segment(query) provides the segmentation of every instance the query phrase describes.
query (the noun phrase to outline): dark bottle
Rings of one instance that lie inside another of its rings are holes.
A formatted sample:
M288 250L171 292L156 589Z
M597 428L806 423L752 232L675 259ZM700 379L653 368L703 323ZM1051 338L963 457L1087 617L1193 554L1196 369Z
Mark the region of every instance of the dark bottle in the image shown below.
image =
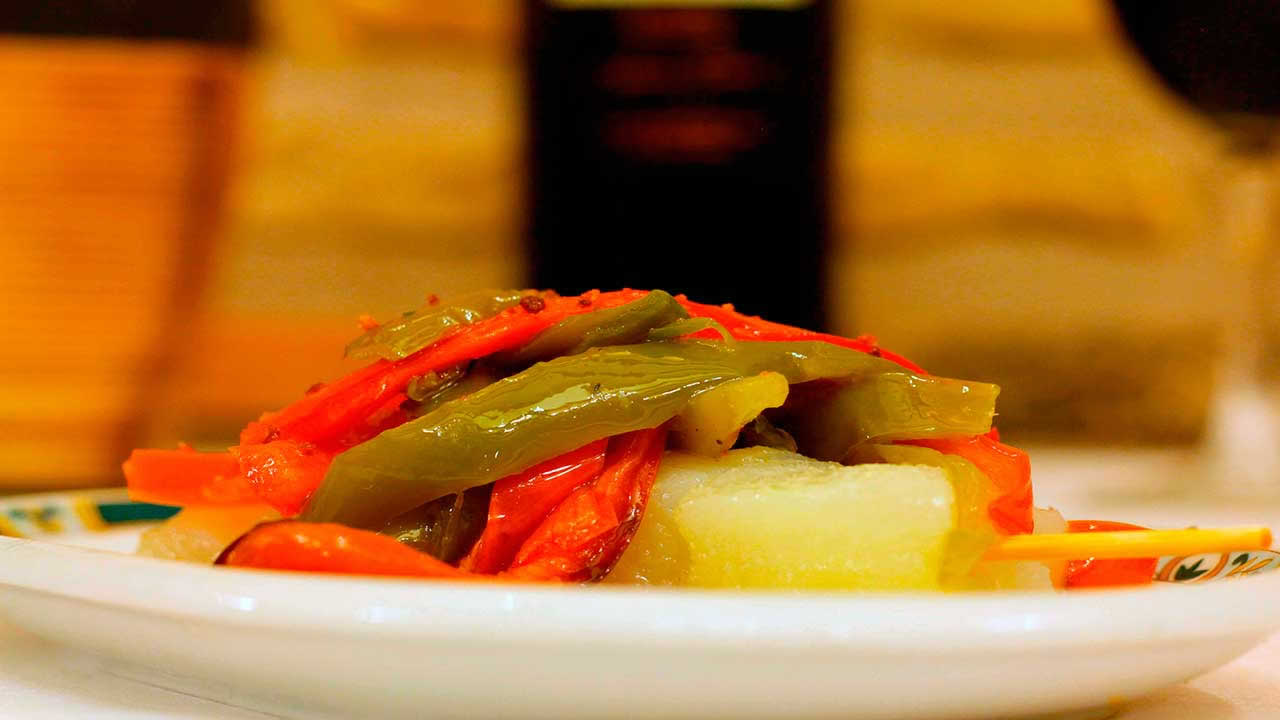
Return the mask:
M824 256L828 227L828 151L830 35L828 1L668 7L529 0L526 26L530 181L527 199L529 249L534 285L572 293L596 287L659 287L706 302L733 302L740 310L807 327L824 326Z
M1136 49L1170 89L1233 132L1238 142L1266 145L1274 142L1280 110L1280 4L1272 0L1113 0L1116 14Z

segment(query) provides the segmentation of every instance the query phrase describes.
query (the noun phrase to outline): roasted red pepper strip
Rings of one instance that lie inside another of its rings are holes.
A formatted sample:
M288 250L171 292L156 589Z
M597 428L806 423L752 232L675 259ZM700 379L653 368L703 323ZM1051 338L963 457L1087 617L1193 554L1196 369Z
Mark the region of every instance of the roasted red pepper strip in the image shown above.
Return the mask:
M481 577L464 572L427 554L404 545L389 536L332 523L309 523L293 521L283 521L261 525L245 535L229 548L221 561L224 565L265 569L349 574L456 579L475 579Z
M263 444L235 446L230 453L236 457L244 476L254 489L260 502L265 502L287 517L296 516L302 509L310 496L319 485L338 450L317 448L309 443L279 441Z
M1106 587L1150 584L1153 580L1158 558L1135 558L1113 559L1088 558L1068 561L1065 576L1065 588L1072 589L1091 587ZM1143 526L1120 522L1088 520L1074 520L1068 522L1068 532L1083 532L1145 530Z
M122 465L130 498L136 501L170 505L219 505L256 503L260 501L253 486L241 475L236 458L229 453L198 452L184 445L175 450L136 449Z
M902 443L930 448L948 454L953 454L967 459L992 480L999 494L988 508L990 518L999 529L1010 534L1030 533L1033 529L1032 490L1030 460L1023 451L995 440L988 434L969 437L939 438L902 441Z
M495 573L507 568L522 545L555 507L580 486L596 478L603 470L608 439L603 439L535 466L521 473L504 478L495 483L489 506L487 523L481 536L460 565L461 569L482 573Z
M662 427L628 433L611 438L603 470L596 480L577 489L556 507L521 547L506 574L513 578L542 581L552 580L583 581L596 579L605 575L629 543L639 523L659 467L666 439L666 428Z
M347 448L371 438L384 430L402 424L409 417L400 407L406 398L403 394L397 394L359 426L359 430L354 428L342 442L319 445L311 442L279 439L257 444L245 444L232 447L229 453L238 460L240 473L258 494L259 502L266 502L288 518L299 514L313 492L321 483L334 457Z
M256 486L262 500L288 516L296 515L322 481L329 459L346 449L406 420L398 410L405 388L413 378L517 347L570 315L624 304L644 296L648 291L624 290L607 293L592 291L581 296L540 298L538 303L525 303L464 328L432 345L396 362L381 360L325 386L279 412L267 414L241 432L241 446L233 451L240 460L240 472Z
M866 335L855 338L846 338L769 321L756 316L749 316L735 311L732 305L713 305L693 302L683 295L677 295L676 299L692 317L708 318L717 322L725 328L734 339L749 341L821 341L880 356L914 372L924 372L920 367L903 357L878 347L875 338ZM713 339L719 336L713 331L705 330L695 336Z

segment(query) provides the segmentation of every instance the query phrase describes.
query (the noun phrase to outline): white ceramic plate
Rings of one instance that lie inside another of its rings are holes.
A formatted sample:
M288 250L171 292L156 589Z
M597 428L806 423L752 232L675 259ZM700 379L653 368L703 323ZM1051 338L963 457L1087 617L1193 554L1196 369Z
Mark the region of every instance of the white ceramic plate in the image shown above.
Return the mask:
M337 578L191 566L36 540L0 539L0 615L34 633L113 658L121 674L187 693L287 716L596 718L601 717L820 717L895 718L1101 717L1122 702L1213 668L1248 650L1280 625L1280 572L1191 586L1159 584L1145 589L1070 594L988 594L971 596L784 594L670 591L608 587L556 588ZM98 534L89 542L118 549L130 546L137 529Z

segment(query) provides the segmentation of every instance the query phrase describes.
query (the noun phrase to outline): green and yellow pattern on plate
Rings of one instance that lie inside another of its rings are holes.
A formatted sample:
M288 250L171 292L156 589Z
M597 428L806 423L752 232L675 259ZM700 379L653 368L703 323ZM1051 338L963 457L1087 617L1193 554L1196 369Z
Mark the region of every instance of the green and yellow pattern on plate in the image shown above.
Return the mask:
M160 521L177 513L178 508L130 501L124 488L69 493L65 492L24 495L0 498L0 535L23 538L37 538L75 532L96 532L131 523Z

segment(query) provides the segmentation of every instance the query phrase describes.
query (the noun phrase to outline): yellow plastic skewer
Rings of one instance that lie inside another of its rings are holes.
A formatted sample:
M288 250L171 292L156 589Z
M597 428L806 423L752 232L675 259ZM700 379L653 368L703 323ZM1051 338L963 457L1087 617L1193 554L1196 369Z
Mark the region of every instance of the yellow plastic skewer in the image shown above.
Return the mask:
M1029 560L1103 558L1127 558L1179 556L1207 553L1269 549L1273 540L1270 528L1257 526L1227 528L1117 531L1010 536L990 548L984 558L990 560Z

